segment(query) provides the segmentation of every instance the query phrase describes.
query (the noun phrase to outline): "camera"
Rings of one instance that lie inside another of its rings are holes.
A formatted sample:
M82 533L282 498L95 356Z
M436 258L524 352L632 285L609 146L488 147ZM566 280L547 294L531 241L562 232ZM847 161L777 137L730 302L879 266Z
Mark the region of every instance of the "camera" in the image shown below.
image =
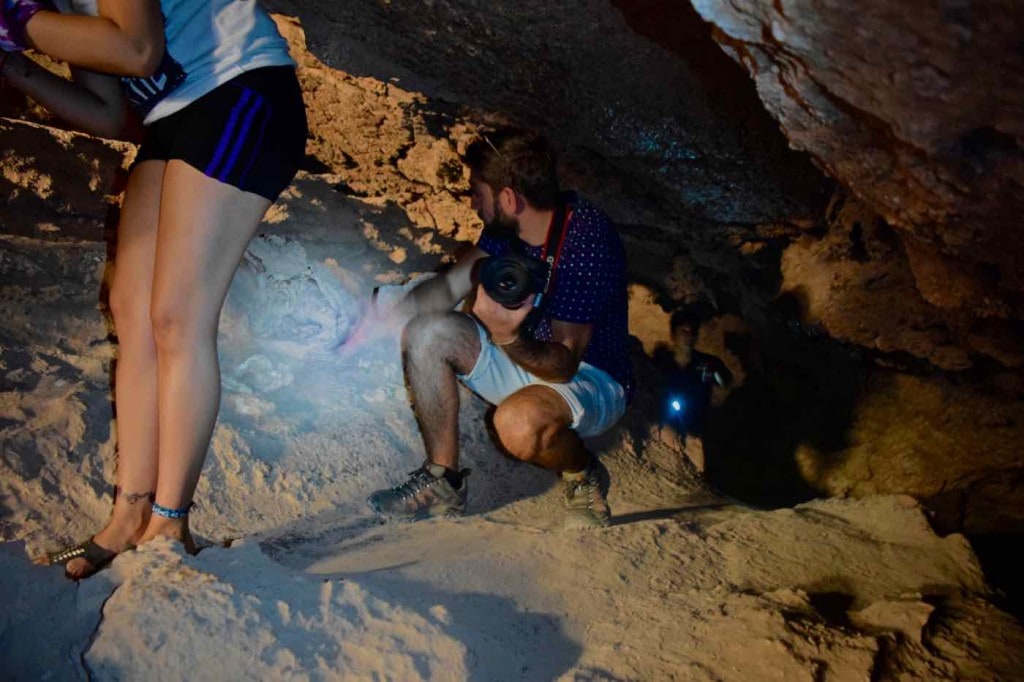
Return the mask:
M511 253L499 256L492 256L482 259L479 271L480 282L489 296L498 303L508 309L518 309L531 294L539 294L543 292L546 284L549 266L539 259L519 253Z
M714 368L708 363L699 363L695 368L702 383L709 384L714 384L720 387L726 387L730 382L729 378L722 372Z

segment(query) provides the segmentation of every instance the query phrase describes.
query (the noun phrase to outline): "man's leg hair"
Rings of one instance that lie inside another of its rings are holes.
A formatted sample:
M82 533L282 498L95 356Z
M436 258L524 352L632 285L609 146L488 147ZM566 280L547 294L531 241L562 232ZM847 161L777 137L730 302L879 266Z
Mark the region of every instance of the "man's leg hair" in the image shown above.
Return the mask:
M457 374L467 374L471 372L481 351L478 332L475 321L465 314L454 312L420 315L410 321L405 328L402 340L403 358L406 380L428 459L451 470L458 470L458 426L459 400Z

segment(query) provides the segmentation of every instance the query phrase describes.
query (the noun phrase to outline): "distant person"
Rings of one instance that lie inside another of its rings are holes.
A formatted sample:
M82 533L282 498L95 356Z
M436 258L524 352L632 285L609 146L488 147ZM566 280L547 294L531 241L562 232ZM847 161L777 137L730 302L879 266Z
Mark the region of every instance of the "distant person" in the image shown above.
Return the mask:
M525 131L503 130L481 136L468 147L464 159L471 172L472 204L486 226L477 244L448 271L415 287L385 315L400 323L409 320L402 339L404 367L426 450L425 464L397 486L370 495L369 505L382 516L411 519L464 513L468 470L460 469L458 439L459 381L495 408L492 425L500 446L510 457L556 472L563 482L567 527L605 526L611 517L606 499L607 471L584 446L582 439L606 431L623 415L633 382L627 350L627 300L625 258L621 240L606 215L579 195L560 192L553 148L542 136ZM453 312L453 305L475 292L471 313Z
M669 321L671 344L669 350L660 354L657 360L661 381L659 393L662 413L662 422L684 439L684 449L687 457L701 473L704 469L703 437L715 387L728 388L732 384L733 376L723 362L715 356L694 350L701 323L699 316L685 309L674 312Z
M304 156L307 118L289 49L269 15L255 2L237 0L58 0L59 12L33 0L1 0L0 27L0 77L85 132L106 137L122 136L130 109L143 121L143 141L129 174L120 216L110 302L118 343L115 384L118 454L114 508L107 525L89 540L40 560L63 565L69 578L85 578L108 564L119 552L157 536L170 536L195 551L187 519L219 409L220 381L216 341L219 314L236 266L268 207L292 179ZM71 64L71 81L50 73L19 53L29 47Z

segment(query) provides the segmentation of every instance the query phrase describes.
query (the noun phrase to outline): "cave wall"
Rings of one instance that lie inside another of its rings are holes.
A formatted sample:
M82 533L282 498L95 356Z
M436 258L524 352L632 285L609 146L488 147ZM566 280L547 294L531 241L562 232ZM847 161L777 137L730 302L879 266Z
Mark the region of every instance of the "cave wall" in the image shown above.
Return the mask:
M810 153L817 164L898 232L917 289L928 303L955 316L961 312L979 321L978 326L1020 332L1024 309L1024 242L1017 227L1024 202L1024 52L1019 48L1024 21L1019 3L1003 0L976 2L857 2L794 0L693 0L694 7L715 27L715 40L751 74L764 106L779 123L793 147Z
M681 215L694 216L713 223L734 222L748 224L787 219L812 220L820 211L823 182L819 172L801 155L791 153L774 123L758 103L752 85L710 39L710 30L690 6L678 6L670 35L693 33L684 51L676 37L660 41L647 35L644 15L630 4L595 0L550 3L534 0L512 3L436 0L427 2L360 0L342 3L269 0L269 8L301 18L312 52L327 64L356 76L368 76L454 104L452 108L483 122L510 122L545 131L557 140L567 160L566 176L602 201L621 224L642 224L680 231Z

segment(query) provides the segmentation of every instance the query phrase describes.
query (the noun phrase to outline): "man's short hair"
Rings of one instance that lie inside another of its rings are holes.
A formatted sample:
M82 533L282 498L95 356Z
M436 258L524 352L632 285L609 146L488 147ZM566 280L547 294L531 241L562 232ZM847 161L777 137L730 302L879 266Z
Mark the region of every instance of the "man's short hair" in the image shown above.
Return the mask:
M535 132L510 128L506 128L481 134L466 150L465 161L473 173L496 193L507 186L522 196L535 208L547 210L555 208L558 200L559 186L556 168L556 157L554 149L545 137Z
M670 333L675 334L678 329L682 327L686 327L690 329L695 333L699 330L701 323L700 316L691 310L685 309L678 309L670 316Z

